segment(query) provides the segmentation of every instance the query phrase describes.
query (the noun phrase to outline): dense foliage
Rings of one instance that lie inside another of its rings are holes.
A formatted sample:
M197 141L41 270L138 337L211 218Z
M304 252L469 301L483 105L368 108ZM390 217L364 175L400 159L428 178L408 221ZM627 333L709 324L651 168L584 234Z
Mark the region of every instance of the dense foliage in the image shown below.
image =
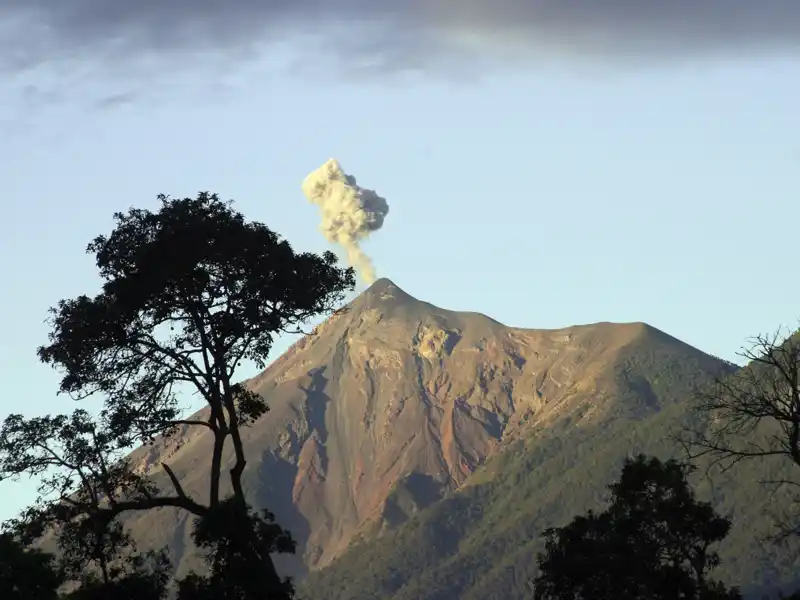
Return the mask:
M599 600L741 600L739 592L711 579L709 574L719 563L718 554L710 548L723 540L730 530L730 521L715 514L710 504L696 500L686 478L690 468L673 460L665 462L640 455L624 464L619 482L610 486L612 497L610 505L601 512L590 511L560 528L551 528L544 532L545 548L538 558L539 573L534 582L534 600L573 600L579 598Z
M27 548L10 534L3 532L0 536L0 597L4 600L55 600L57 596L56 591L63 582L63 578L56 568L54 557L39 550Z

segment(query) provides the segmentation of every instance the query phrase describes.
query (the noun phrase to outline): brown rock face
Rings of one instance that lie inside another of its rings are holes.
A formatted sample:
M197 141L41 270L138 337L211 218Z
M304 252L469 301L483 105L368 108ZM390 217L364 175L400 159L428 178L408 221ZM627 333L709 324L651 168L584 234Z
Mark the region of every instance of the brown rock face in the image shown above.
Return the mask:
M248 384L266 398L272 410L244 433L248 462L245 481L253 505L269 508L298 540L299 559L281 563L285 572L297 575L327 565L359 537L378 534L466 482L472 472L499 446L533 428L580 408L582 419L597 418L606 408L603 401L614 389L611 368L620 352L651 329L644 325L597 324L550 331L509 328L481 314L446 311L414 299L384 278L299 342ZM136 451L132 457L140 468L149 470L164 461L171 465L189 494L206 498L210 439L201 430L186 432L181 438ZM169 544L181 561L180 575L196 561L185 549L191 548L187 516L171 510L137 516L129 522L136 536L149 545Z

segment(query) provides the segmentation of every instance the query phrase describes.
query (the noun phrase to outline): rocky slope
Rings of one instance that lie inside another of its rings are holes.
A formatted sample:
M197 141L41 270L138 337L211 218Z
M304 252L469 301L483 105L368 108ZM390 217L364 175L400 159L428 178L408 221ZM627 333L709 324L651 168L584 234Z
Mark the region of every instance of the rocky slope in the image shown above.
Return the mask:
M693 410L692 391L709 378L708 361L652 331L620 353L614 369L617 385L609 407L601 417L589 420L581 417L592 409L590 402L500 446L460 488L427 507L384 534L367 537L323 569L313 571L304 582L301 598L322 600L526 600L532 597L531 582L536 575L536 554L543 549L543 529L564 525L580 514L605 508L609 495L606 485L618 479L623 458L638 453L682 459L686 456L673 436L686 426L701 430L709 425L708 416ZM722 560L713 577L741 588L746 600L762 600L800 589L800 538L794 537L775 544L775 518L796 518L797 497L794 486L777 488L764 482L798 481L797 467L784 457L741 462L730 470L710 469L709 459L699 461L691 482L700 498L711 502L719 513L733 519L731 533L716 548ZM629 410L640 398L647 410ZM762 433L768 436L778 432L766 426Z
M695 383L729 367L644 324L599 324L555 330L512 329L480 314L447 311L414 299L384 278L298 343L247 384L266 398L272 410L246 431L244 440L249 460L244 482L254 505L268 507L299 541L299 559L281 563L282 570L297 575L329 565L357 541L378 537L457 490L465 489L485 475L474 474L490 457L556 427L566 435L588 431L621 416L628 420L644 420L681 399ZM207 492L207 460L211 441L205 433L191 431L168 442L160 440L153 447L138 449L131 458L139 468L161 478L159 463L168 462L188 492L202 498ZM196 561L188 550L190 522L178 512L166 510L139 516L128 522L136 536L147 545L170 544L183 573Z

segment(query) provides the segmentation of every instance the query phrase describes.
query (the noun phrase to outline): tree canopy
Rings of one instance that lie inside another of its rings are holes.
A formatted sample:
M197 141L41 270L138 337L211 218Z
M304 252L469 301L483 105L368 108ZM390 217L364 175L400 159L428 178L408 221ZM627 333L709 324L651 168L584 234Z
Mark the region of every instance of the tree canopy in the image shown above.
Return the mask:
M299 331L306 321L334 310L354 286L354 271L339 267L334 254L296 253L288 242L259 222L251 222L216 195L204 192L193 198L174 199L161 195L159 211L136 209L116 214L113 232L93 239L86 251L93 255L103 284L99 293L60 301L52 310L50 342L37 350L41 360L61 372L60 391L78 399L101 397L102 409L96 417L81 409L72 414L31 418L10 414L0 431L0 478L34 474L42 477L42 500L13 523L15 531L31 539L58 528L62 555L76 559L79 568L98 567L107 586L111 582L108 560L118 556L129 541L117 526L117 517L125 513L170 506L186 510L197 518L195 539L211 553L210 564L237 564L243 561L257 578L262 597L285 598L292 594L291 582L280 580L269 553L293 551L294 543L268 512L252 513L240 480L247 463L240 431L269 411L265 400L239 383L234 376L246 360L263 368L277 334ZM209 460L209 497L190 498L166 462L161 465L171 482L171 490L159 490L147 476L132 471L124 456L133 446L173 434L179 426L205 428L214 438ZM235 464L228 474L232 496L221 498L222 454L228 440L233 445ZM205 401L205 411L187 419L182 393L193 392ZM227 529L215 525L223 515L229 519Z
M28 548L10 533L0 533L0 598L7 600L55 600L57 596L57 590L63 581L61 573L57 570L53 556L36 549Z
M730 590L708 578L709 573L718 563L718 556L710 547L726 537L731 521L715 514L710 505L696 500L686 478L690 467L674 461L665 462L641 455L625 463L620 480L611 486L612 502L605 511L577 517L565 527L547 530L545 551L538 556L540 573L534 582L534 599L539 600L620 600L738 600L740 596L737 590Z

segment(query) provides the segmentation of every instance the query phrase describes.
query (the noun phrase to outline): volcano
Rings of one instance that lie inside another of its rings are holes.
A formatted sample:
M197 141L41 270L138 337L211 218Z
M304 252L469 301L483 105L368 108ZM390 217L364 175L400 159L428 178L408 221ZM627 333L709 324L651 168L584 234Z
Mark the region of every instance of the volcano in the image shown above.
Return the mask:
M271 410L242 433L248 462L243 481L252 506L270 509L298 541L298 555L277 561L281 571L299 578L335 563L349 548L389 534L421 512L479 480L491 458L556 427L567 435L604 427L606 423L643 421L685 399L686 392L697 382L731 367L648 325L602 323L551 330L511 328L481 314L446 310L413 298L388 279L381 279L295 344L246 385L264 397ZM161 479L161 462L169 464L188 494L206 500L211 437L200 427L136 450L130 457L136 469ZM147 547L169 546L178 566L178 577L199 565L190 540L191 517L169 508L133 516L127 523L135 537ZM223 471L233 465L230 444L223 460Z

